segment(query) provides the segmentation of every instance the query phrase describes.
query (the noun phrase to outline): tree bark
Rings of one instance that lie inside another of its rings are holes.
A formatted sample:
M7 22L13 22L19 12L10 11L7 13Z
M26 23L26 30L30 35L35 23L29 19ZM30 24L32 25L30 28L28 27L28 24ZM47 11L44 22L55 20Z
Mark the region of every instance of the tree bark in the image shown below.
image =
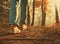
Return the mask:
M45 20L46 20L46 13L45 13L45 10L46 8L44 6L43 2L44 2L44 0L42 0L41 10L42 10L42 21L41 24L42 26L45 26ZM44 9L45 8L45 9Z
M55 7L56 19L56 23L59 23L59 19L58 12L57 8Z
M34 20L35 10L35 0L33 0L33 13L32 17L33 15L32 20L31 26L35 25L34 24Z
M30 25L30 18L29 9L29 5L28 7L28 14L27 21L27 25Z

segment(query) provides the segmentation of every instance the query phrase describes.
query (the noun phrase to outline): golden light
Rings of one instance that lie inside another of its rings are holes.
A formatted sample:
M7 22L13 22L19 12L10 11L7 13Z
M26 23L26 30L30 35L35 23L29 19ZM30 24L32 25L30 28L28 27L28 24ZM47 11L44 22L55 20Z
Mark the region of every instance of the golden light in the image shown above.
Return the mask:
M51 25L55 23L56 22L55 17L55 5L57 7L59 16L59 21L60 19L60 0L44 0L44 10L46 13L46 25ZM42 12L41 9L41 1L43 0L35 0L35 17L34 15L35 18L34 25L40 25L41 23ZM29 8L30 14L31 19L30 17L31 20L32 18L32 12L33 14L32 10L33 11L32 7L33 7L32 3L33 5L33 0L28 0L30 9ZM39 23L38 24L38 22L39 22Z

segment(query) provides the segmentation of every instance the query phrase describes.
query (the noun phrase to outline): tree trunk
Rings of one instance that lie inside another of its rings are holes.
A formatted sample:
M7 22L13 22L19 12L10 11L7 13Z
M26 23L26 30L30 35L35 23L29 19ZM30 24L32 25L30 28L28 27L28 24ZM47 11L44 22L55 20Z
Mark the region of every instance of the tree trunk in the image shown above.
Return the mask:
M33 15L32 20L31 26L35 25L34 24L34 20L35 10L35 0L33 0L33 12L32 17Z
M56 19L56 23L59 23L59 19L58 12L57 8L55 7Z
M43 2L44 2L44 0L42 0L41 10L42 9L42 22L41 23L42 26L45 26L45 20L46 20L46 13L45 13L45 9L47 9L44 6ZM43 8L44 7L44 8ZM44 9L45 8L45 9Z
M30 18L29 9L29 5L28 7L28 14L27 21L27 25L30 25Z

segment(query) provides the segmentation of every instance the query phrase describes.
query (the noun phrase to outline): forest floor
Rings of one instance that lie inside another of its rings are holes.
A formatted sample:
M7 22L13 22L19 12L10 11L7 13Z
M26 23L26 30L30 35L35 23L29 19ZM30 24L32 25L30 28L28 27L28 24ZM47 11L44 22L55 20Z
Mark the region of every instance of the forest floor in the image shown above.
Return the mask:
M0 18L0 44L9 44L7 43L12 44L60 44L60 23L57 23L50 27L46 26L35 27L31 27L28 29L24 30L23 29L21 33L17 34L8 34L7 31L9 30L8 19L9 18L7 13L5 16L4 14L0 14L1 15Z

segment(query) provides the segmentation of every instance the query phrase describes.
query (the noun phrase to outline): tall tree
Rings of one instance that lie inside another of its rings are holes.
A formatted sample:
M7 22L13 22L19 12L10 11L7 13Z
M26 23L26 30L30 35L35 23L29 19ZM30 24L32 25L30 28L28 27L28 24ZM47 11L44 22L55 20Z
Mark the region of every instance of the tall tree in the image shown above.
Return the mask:
M45 26L46 14L45 10L46 12L46 0L42 0L41 8L42 10L42 20L41 25L44 26Z
M30 25L30 18L29 9L29 5L27 5L28 7L28 13L27 17L28 15L27 20L27 25ZM29 3L29 2L28 1L28 3Z
M55 5L55 12L56 16L55 14L56 18L56 23L59 23L59 20L58 11Z
M32 24L32 27L34 23L34 19L35 11L35 0L33 0L33 12L32 17L33 15L32 20L31 26Z

